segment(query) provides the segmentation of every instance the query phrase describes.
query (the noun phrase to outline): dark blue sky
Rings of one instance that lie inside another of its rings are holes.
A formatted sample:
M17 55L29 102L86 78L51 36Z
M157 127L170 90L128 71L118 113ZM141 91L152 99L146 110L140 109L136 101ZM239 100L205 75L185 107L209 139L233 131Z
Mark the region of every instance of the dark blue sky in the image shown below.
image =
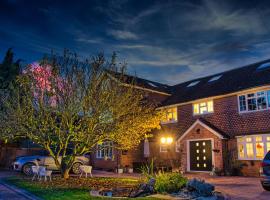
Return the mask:
M101 0L81 0L73 1L65 0L61 1L53 0L49 1L33 0L0 0L0 57L2 58L7 48L13 47L17 58L22 58L28 62L38 60L45 53L49 53L51 49L60 53L65 47L83 56L93 55L101 51L108 55L115 51L119 54L119 60L125 60L128 64L128 68L131 73L136 72L138 76L163 83L173 84L199 77L223 71L268 58L270 58L270 5L269 1L243 0L204 0L185 1L181 0L162 0L158 1L142 0L113 0L109 1Z

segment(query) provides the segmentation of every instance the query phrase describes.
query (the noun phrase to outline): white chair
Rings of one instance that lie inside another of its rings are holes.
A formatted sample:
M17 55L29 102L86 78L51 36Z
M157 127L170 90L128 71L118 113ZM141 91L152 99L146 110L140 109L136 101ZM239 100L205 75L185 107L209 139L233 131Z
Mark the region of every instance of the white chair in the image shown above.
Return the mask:
M47 178L48 176L51 182L51 177L52 171L48 170L46 170L46 167L39 167L39 175L40 179L39 180L43 179L41 178L44 177L44 181L47 181Z
M84 173L85 173L85 177L87 178L87 174L90 174L91 177L93 177L92 174L92 166L82 165L80 167L81 174L80 175L80 179L83 174Z
M35 178L39 179L39 166L33 166L31 167L33 175L32 181L34 181Z

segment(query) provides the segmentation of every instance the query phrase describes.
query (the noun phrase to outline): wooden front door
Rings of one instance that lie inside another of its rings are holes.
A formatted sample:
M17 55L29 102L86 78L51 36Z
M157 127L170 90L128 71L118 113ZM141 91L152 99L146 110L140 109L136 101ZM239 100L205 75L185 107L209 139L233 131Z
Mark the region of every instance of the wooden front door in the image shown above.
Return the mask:
M190 170L193 171L211 171L212 169L212 147L211 140L199 140L197 141L190 141L190 146L189 144L190 152Z

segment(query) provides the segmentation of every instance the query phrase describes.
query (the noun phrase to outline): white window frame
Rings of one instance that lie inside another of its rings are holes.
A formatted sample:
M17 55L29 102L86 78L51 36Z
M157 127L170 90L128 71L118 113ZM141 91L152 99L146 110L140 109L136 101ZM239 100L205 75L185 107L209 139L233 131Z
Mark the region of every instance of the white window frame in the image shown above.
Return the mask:
M201 115L209 114L214 113L214 100L212 99L209 100L197 102L192 104L193 114L194 116ZM203 113L200 113L201 107L203 107L199 105L202 103L205 103L206 104L207 112ZM213 105L213 111L209 112L208 110L209 110L208 106L208 102L210 102L211 101ZM194 107L197 103L198 105L199 113L195 113Z
M179 153L180 151L180 146L181 148L180 141L176 141L175 144L175 152Z
M267 153L267 143L270 143L270 141L267 141L267 137L270 137L270 134L262 134L258 135L251 135L241 136L237 137L237 148L238 160L263 160L263 158L260 158L262 159L256 157L257 152L256 151L256 137L262 137L262 139L261 143L263 143L264 149L264 157ZM248 158L247 156L247 152L246 145L248 143L252 143L253 145L253 156L252 158ZM244 148L244 157L242 158L240 157L239 148L239 144L243 144ZM252 142L248 142L247 143L246 138L251 138L252 140ZM239 142L240 138L244 140L241 143L240 140Z
M166 114L166 120L165 121L161 121L161 124L175 123L178 122L178 108L176 107L170 107L165 109ZM168 120L168 117L167 116L170 114L168 113L172 113L173 117L173 120ZM176 109L176 112L175 113L173 112L168 112L169 109ZM173 115L175 114L175 116Z
M114 152L113 146L113 142L111 141L106 141L101 144L97 144L96 157L98 159L104 159L106 156L108 159L112 159ZM111 156L105 155L106 150L107 148L111 148ZM102 151L104 152L102 157ZM107 145L106 146L106 147L103 146Z
M166 144L161 143L160 146L160 153L164 153L168 152L168 148L169 146L170 145Z
M268 91L270 94L270 90L269 89L267 90L261 90L250 92L245 93L237 95L238 109L239 113L248 113L261 111L270 110L270 103L269 105L270 100L268 96ZM266 108L264 109L258 109L258 100L257 102L258 97L257 93L261 93L259 92L265 92L266 102ZM248 94L254 94L254 96L256 99L256 110L248 110L248 99L251 99L249 98L248 98ZM246 110L241 111L240 108L240 99L239 99L241 96L245 96Z

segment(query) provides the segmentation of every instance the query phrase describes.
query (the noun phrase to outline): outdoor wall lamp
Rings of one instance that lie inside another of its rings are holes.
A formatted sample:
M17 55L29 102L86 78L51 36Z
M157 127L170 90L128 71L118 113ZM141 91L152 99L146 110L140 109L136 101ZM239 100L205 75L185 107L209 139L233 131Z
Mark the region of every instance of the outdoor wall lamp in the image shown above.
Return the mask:
M173 142L173 138L171 137L162 137L160 141L161 141L162 144L171 144Z

